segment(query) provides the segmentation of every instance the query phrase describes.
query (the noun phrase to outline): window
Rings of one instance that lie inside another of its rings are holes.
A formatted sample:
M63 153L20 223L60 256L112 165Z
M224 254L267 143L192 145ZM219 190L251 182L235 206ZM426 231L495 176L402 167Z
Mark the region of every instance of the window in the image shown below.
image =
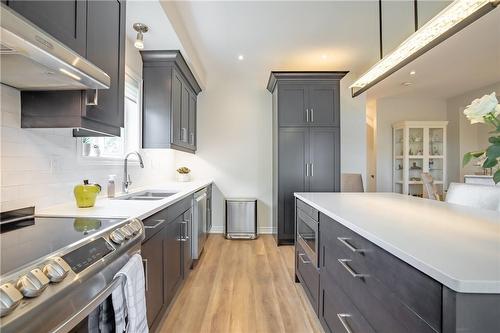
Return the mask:
M124 128L121 129L120 137L85 137L81 139L80 150L80 154L83 159L96 160L111 160L122 159L127 152L138 150L140 146L141 121L140 112L141 99L140 78L127 69L125 77L125 91L124 114Z

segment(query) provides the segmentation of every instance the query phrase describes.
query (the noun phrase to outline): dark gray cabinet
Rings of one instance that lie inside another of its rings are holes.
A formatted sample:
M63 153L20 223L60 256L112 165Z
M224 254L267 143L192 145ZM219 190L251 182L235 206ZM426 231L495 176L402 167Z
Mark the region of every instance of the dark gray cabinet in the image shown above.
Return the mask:
M314 260L303 247L300 241L296 243L295 274L296 281L301 283L326 332L408 332L415 333L498 332L500 328L500 294L467 294L455 292L336 221L296 198L296 222L298 226L305 216L314 221L319 220L317 242L319 265L318 270L314 264ZM304 232L297 227L297 238Z
M152 332L156 330L182 284L192 266L191 246L192 232L192 219L191 215L192 196L189 196L143 220L145 228L145 238L141 250L145 272L146 282L146 297L148 324Z
M141 255L143 259L143 263L145 275L145 284L146 296L147 316L148 324L150 327L157 318L162 308L164 302L163 299L163 235L159 232L141 246Z
M197 96L201 91L200 87L179 51L142 51L143 67L143 148L170 148L193 153L196 151L197 141L196 128Z
M295 226L294 219L294 192L304 192L313 191L317 192L328 191L340 191L340 101L339 97L340 79L348 72L272 72L268 84L268 89L273 95L273 226L276 231L275 237L278 244L294 243Z
M172 300L177 290L182 279L182 258L180 236L181 223L183 220L183 215L179 215L174 221L168 223L164 230L163 250L164 262L164 300L168 305Z
M86 58L86 46L87 42L86 38L87 20L87 1L83 0L51 1L37 1L9 0L7 5L23 16L82 56Z
M76 128L73 132L74 136L120 136L120 127L124 127L124 90L125 68L125 1L114 1L62 1L43 2L33 1L37 4L33 8L10 1L9 6L17 7L28 16L35 15L31 12L39 7L42 12L51 12L51 6L55 8L55 14L44 14L36 18L41 27L47 27L48 31L58 37L57 33L58 29L66 30L67 37L62 36L64 42L73 38L76 44L84 33L84 57L106 72L111 77L111 84L109 89L102 89L97 91L97 103L88 103L94 100L95 91L21 91L21 124L23 128L50 128L63 127ZM59 24L59 20L67 23L52 31L52 24ZM80 15L84 15L85 24L84 28L80 28ZM72 15L72 21L67 21L67 15ZM59 19L57 14L64 16Z

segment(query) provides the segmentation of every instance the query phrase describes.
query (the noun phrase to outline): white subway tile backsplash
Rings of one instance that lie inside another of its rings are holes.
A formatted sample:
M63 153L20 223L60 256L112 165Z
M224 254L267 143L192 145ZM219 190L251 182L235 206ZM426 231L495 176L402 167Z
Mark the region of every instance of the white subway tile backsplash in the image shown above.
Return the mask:
M0 121L0 155L1 161L0 168L1 172L0 183L0 211L5 211L30 206L41 208L56 204L74 200L73 195L73 188L75 184L80 183L85 179L102 184L104 190L109 174L117 175L116 183L118 189L121 189L123 166L93 163L86 162L77 156L77 139L72 136L72 129L24 129L20 127L21 107L19 90L0 85L1 114ZM155 183L173 180L173 174L175 154L169 150L142 151L146 168L142 169L137 165L132 164L129 168L134 183L132 188ZM106 195L105 189L101 195Z

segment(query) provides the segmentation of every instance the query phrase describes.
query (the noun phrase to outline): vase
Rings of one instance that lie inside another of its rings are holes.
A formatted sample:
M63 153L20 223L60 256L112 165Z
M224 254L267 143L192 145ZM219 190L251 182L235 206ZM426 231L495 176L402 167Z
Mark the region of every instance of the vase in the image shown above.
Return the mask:
M190 180L190 174L183 174L177 173L177 180L180 182L189 182Z
M83 143L83 156L88 156L90 155L91 145L90 143Z

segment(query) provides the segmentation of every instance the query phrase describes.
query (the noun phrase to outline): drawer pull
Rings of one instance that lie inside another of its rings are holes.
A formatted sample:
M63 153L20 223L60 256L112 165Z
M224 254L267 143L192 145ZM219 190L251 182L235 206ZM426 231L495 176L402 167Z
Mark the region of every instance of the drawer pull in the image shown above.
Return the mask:
M343 237L337 237L338 240L343 244L350 250L353 252L358 253L363 253L368 251L364 249L360 249L356 248L349 243L348 241L352 239L351 238Z
M348 323L347 322L346 318L350 318L351 316L350 314L340 313L341 314L337 314L337 316L339 320L343 326L346 332L349 333L353 333L353 332L350 327Z
M353 261L349 259L338 259L338 262L349 272L352 277L357 278L362 278L369 277L369 275L365 274L360 274L354 271L347 263Z
M309 260L305 260L303 257L306 255L303 253L299 253L299 257L302 263L305 264L309 264L312 262Z

